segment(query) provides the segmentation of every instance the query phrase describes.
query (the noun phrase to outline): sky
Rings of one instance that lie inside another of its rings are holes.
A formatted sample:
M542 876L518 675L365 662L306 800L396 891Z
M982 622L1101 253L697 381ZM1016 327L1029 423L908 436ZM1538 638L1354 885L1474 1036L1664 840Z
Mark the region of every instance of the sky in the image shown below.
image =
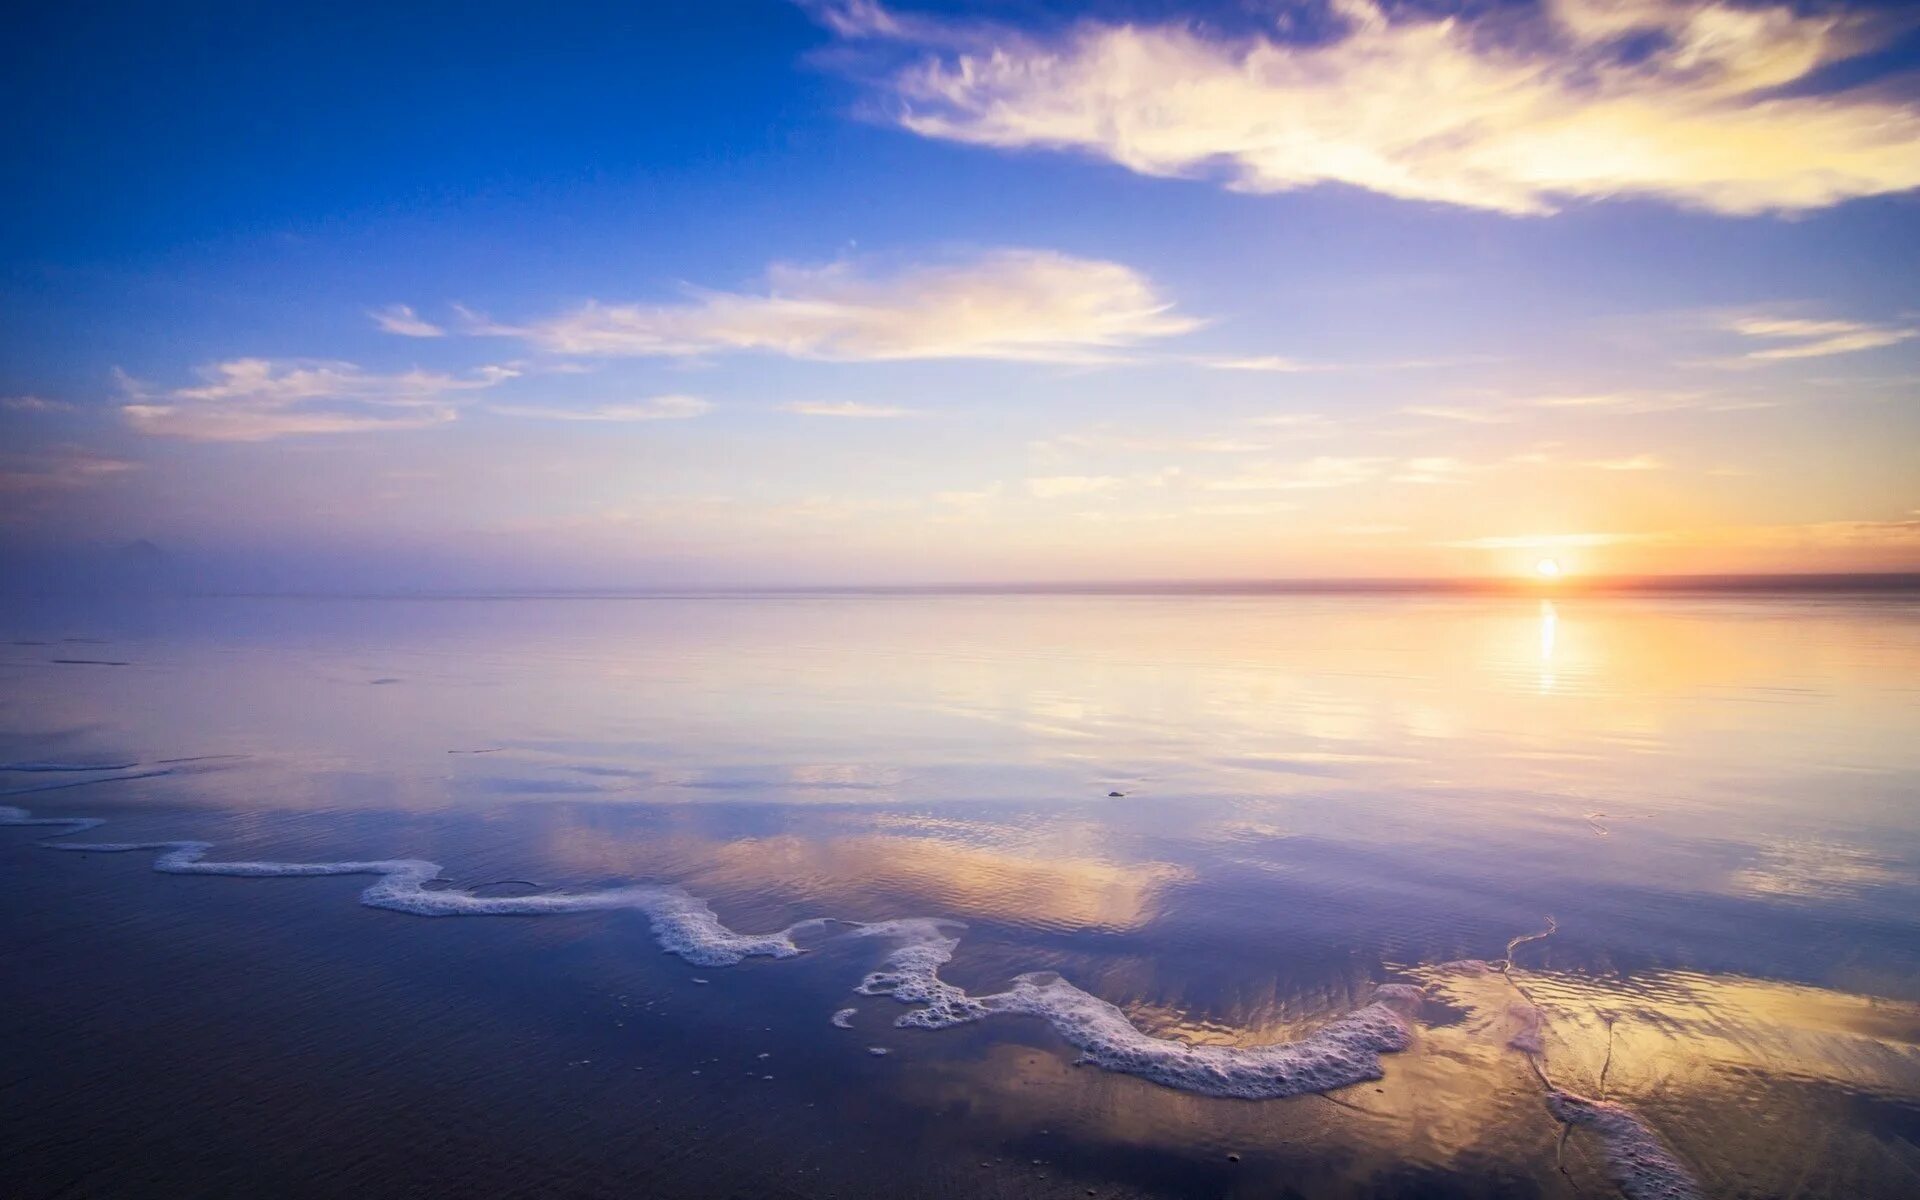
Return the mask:
M713 3L16 5L0 27L0 565L17 583L143 540L209 585L318 590L1518 575L1552 557L1571 575L1920 570L1920 7L1662 0L1124 3L717 0Z

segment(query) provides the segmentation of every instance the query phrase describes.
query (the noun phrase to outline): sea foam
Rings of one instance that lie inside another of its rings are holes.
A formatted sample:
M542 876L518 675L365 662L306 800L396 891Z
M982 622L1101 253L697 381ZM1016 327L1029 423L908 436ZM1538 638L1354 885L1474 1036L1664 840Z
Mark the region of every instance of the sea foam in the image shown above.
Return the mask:
M1590 1099L1558 1088L1547 1093L1546 1104L1556 1118L1569 1125L1590 1129L1601 1138L1611 1179L1628 1200L1698 1200L1704 1194L1685 1167L1670 1153L1656 1134L1631 1110L1609 1101Z
M852 925L851 935L893 942L877 969L867 975L855 990L920 1006L897 1019L896 1025L936 1030L1000 1014L1040 1017L1095 1066L1201 1095L1261 1099L1324 1091L1382 1077L1380 1054L1408 1047L1421 990L1404 984L1377 987L1372 1002L1295 1041L1252 1047L1195 1046L1142 1033L1117 1007L1046 971L1019 975L1006 991L977 997L938 977L958 947L964 923L943 918L908 918ZM831 923L826 917L804 920L774 933L744 934L727 928L706 902L670 885L632 885L588 891L500 897L426 885L443 881L440 864L418 859L356 860L309 863L262 861L206 861L212 843L196 841L96 843L44 842L45 847L66 851L104 853L153 852L153 868L163 873L257 878L377 875L359 896L366 906L421 916L528 916L625 909L645 913L660 948L698 966L730 966L752 955L786 959L802 952L794 935ZM24 809L0 806L0 825L61 827L59 837L102 825L95 818L34 818ZM844 1027L854 1010L841 1010L833 1022Z
M1380 1053L1405 1049L1412 1041L1411 1019L1423 996L1418 988L1394 983L1375 988L1373 1002L1297 1040L1254 1047L1191 1045L1142 1033L1118 1007L1087 992L1051 971L1018 975L1004 992L975 997L937 975L959 945L958 922L918 917L863 925L854 930L860 936L885 938L899 943L857 990L923 1006L896 1019L896 1026L940 1029L998 1014L1026 1015L1044 1019L1091 1064L1184 1091L1208 1096L1265 1099L1326 1091L1382 1077Z
M55 850L102 853L155 852L154 869L163 873L261 878L373 875L381 877L361 892L360 900L366 906L424 916L486 916L533 915L629 909L646 913L660 948L698 966L730 966L749 956L790 957L801 953L792 935L822 923L815 919L770 934L741 934L726 927L706 903L677 888L663 885L639 885L591 891L488 898L453 889L430 889L423 885L441 876L441 865L424 860L408 859L301 863L258 861L204 862L211 843L194 841L122 843L46 843ZM0 824L67 824L71 833L101 823L28 819L22 809L0 809Z

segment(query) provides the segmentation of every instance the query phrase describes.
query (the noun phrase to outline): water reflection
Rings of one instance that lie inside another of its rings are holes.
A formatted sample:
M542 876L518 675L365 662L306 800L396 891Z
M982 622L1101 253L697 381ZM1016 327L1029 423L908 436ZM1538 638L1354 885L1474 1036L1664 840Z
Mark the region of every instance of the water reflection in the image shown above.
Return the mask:
M1411 974L1435 989L1417 1046L1393 1058L1378 1089L1285 1104L1227 1105L1081 1069L1037 1023L903 1036L863 1001L861 1036L893 1038L887 1072L862 1082L922 1121L963 1107L978 1136L1017 1142L1044 1127L1087 1153L1149 1153L1182 1163L1163 1191L1209 1190L1225 1150L1307 1192L1418 1190L1445 1172L1556 1191L1555 1125L1512 1038L1505 980L1434 973L1447 960L1489 957L1551 913L1561 930L1526 962L1526 982L1545 1012L1550 1069L1592 1090L1611 1047L1610 1083L1720 1192L1898 1195L1915 1168L1912 1113L1920 1100L1920 827L1910 805L1920 774L1920 608L1905 602L1601 599L1567 595L1548 600L1393 598L898 598L460 604L212 602L110 617L16 613L1 653L0 760L123 761L226 755L146 780L45 793L33 807L111 815L133 837L207 837L235 856L298 860L419 854L465 882L524 877L552 889L647 877L686 884L737 928L774 929L802 916L953 916L972 923L951 971L971 988L1045 968L1120 1006L1144 1031L1197 1043L1251 1045L1298 1035L1362 1002L1372 984ZM821 1035L864 965L856 948L823 943L790 993ZM617 959L631 947L612 923L547 937ZM60 637L87 636L123 667L86 669L54 662ZM126 872L114 889L194 886ZM1603 1178L1576 1140L1570 1169Z
M1540 604L1539 633L1540 682L1539 690L1543 693L1553 690L1554 683L1553 660L1557 635L1558 616L1552 600L1542 600Z

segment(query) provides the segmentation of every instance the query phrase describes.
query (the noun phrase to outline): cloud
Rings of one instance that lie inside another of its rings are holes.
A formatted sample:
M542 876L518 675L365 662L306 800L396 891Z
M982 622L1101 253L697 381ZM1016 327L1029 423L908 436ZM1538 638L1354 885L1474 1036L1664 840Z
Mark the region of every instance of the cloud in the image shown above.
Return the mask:
M1193 363L1213 370L1276 373L1303 373L1331 369L1304 363L1281 356L1268 355L1264 356L1201 358L1191 359Z
M489 405L485 411L495 415L529 419L574 422L630 423L651 421L689 419L703 415L713 408L711 402L696 396L672 394L653 397L637 401L609 403L585 408L560 408L533 406L511 406Z
M1164 434L1119 431L1103 428L1088 432L1062 434L1028 443L1028 450L1041 460L1056 461L1074 455L1165 454L1241 454L1271 451L1274 447L1268 442L1229 437L1182 437Z
M1484 550L1542 550L1630 545L1697 546L1708 549L1800 549L1920 546L1920 508L1890 519L1856 519L1777 525L1728 526L1632 532L1601 532L1481 537L1437 543L1442 546Z
M875 405L857 402L832 402L800 401L783 405L781 410L801 415L861 419L882 419L899 418L913 415L914 410L895 406Z
M1392 482L1416 484L1447 484L1463 482L1466 474L1473 469L1471 465L1455 458L1447 457L1416 457L1405 461L1390 478Z
M1274 501L1261 503L1233 503L1203 504L1190 506L1186 511L1192 515L1208 517L1225 517L1232 518L1273 516L1298 511L1301 506L1291 502Z
M1643 471L1664 469L1666 465L1661 459L1652 454L1643 453L1632 456L1592 461L1583 464L1596 469L1611 471Z
M1228 38L1189 24L1138 25L1083 20L1057 33L1034 34L988 23L897 14L868 0L808 4L827 29L870 52L841 58L864 75L881 118L922 136L993 147L1075 150L1153 177L1219 177L1233 190L1270 194L1336 182L1391 196L1518 214L1547 214L1573 201L1637 195L1727 214L1803 211L1920 186L1920 107L1870 87L1817 93L1806 86L1824 66L1882 48L1899 32L1897 21L1784 6L1746 8L1711 0L1550 0L1524 16L1498 4L1447 17L1387 10L1371 0L1332 0L1342 34L1298 41L1280 31Z
M514 327L470 315L468 333L518 336L551 353L579 356L683 357L749 351L826 361L857 362L933 359L990 359L1049 362L1098 362L1139 341L1187 333L1201 322L1177 314L1144 277L1122 264L1031 250L1002 250L962 263L915 266L890 273L870 273L846 262L820 267L775 266L762 293L699 291L675 304L610 304L593 301L569 313Z
M1249 423L1264 428L1287 430L1304 434L1324 434L1332 431L1336 424L1323 414L1310 412L1273 414L1250 418Z
M383 331L396 335L419 338L433 338L445 336L445 329L424 320L409 305L394 304L368 314Z
M1444 547L1490 550L1586 548L1667 540L1672 535L1663 533L1594 533L1499 536L1489 536L1439 542Z
M152 435L213 442L256 442L291 436L417 429L447 423L458 416L454 401L458 393L491 387L519 375L512 367L488 366L463 376L415 370L392 374L369 373L351 363L298 360L234 359L200 368L201 385L156 392L122 372L116 375L129 400L120 409L135 430Z
M1393 461L1389 458L1320 456L1298 463L1272 467L1228 478L1209 481L1201 486L1209 491L1261 491L1322 489L1357 485L1378 479Z
M1872 324L1843 320L1814 320L1755 315L1736 315L1725 320L1723 328L1746 338L1776 343L1744 354L1741 361L1772 361L1831 356L1892 346L1920 336L1920 329Z
M0 398L0 409L21 412L46 412L69 411L75 407L68 403L56 401L33 395L19 395Z
M102 455L74 446L57 446L38 452L0 454L0 494L18 495L52 491L67 491L87 487L135 469L135 463Z
M1502 423L1511 419L1511 415L1494 408L1423 404L1402 407L1399 412L1408 415L1464 423L1485 424Z
M1422 404L1403 407L1399 411L1407 415L1464 423L1503 424L1530 417L1553 416L1624 416L1689 411L1711 413L1747 411L1775 406L1773 401L1701 392L1625 392L1530 396L1484 396L1469 404Z
M1123 479L1112 476L1064 476L1033 477L1027 480L1027 489L1032 496L1042 499L1052 499L1068 496L1085 495L1109 490L1123 483Z
M974 490L952 490L936 492L931 498L934 503L970 512L984 508L1000 497L1004 491L1004 485L997 481L982 488Z

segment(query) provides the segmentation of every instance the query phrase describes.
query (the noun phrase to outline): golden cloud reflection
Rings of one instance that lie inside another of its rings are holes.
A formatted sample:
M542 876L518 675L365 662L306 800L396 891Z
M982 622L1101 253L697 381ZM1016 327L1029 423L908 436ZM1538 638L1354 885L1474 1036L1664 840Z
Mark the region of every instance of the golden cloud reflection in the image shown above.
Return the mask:
M1022 926L1068 930L1140 928L1156 917L1163 889L1190 876L1186 869L1165 863L1120 864L1095 858L1054 856L1039 848L1017 851L964 845L938 838L873 834L823 838L787 835L731 841L714 849L693 885L728 889L777 887L817 895L849 891L903 897L915 909L963 918L984 918Z
M1202 1165L1237 1153L1243 1183L1271 1175L1310 1192L1364 1192L1386 1172L1405 1180L1455 1171L1531 1182L1540 1194L1613 1194L1599 1143L1575 1129L1567 1139L1546 1106L1544 1089L1509 1040L1526 1025L1518 991L1497 972L1415 969L1433 997L1414 1046L1385 1060L1385 1078L1335 1093L1266 1104L1217 1103L1131 1078L1075 1068L1072 1053L1037 1022L937 1035L903 1034L917 1067L892 1083L905 1102L941 1112L959 1105L1009 1139L1041 1129L1099 1149L1187 1157ZM1782 1181L1821 1175L1821 1193L1894 1197L1912 1174L1911 1151L1895 1128L1838 1116L1862 1095L1909 1096L1920 1071L1920 1005L1793 983L1685 972L1607 979L1518 971L1514 975L1545 1011L1543 1064L1557 1085L1629 1105L1686 1162L1708 1194L1774 1194ZM1121 1004L1139 1026L1204 1034L1207 1025L1125 1000L1128 974L1067 970L1079 981ZM1272 1027L1257 1016L1291 1004L1278 986L1272 996L1235 999L1259 1024L1233 1040L1266 1041L1310 1028L1317 1020Z

